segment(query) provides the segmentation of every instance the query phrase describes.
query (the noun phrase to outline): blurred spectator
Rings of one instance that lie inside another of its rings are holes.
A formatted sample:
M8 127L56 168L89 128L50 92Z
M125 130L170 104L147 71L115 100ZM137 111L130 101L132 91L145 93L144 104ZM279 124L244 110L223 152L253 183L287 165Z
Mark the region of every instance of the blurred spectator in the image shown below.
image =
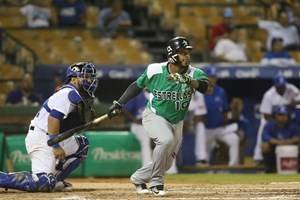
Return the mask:
M289 52L283 49L283 42L282 38L273 38L271 44L271 51L267 51L264 56L260 63L263 65L268 65L283 66L283 67L296 64L296 62L289 54Z
M224 89L217 85L217 79L216 68L205 68L205 71L208 76L209 80L214 86L212 94L204 96L207 113L205 117L206 135L207 154L209 155L215 146L217 141L223 142L228 146L229 150L229 159L228 166L234 166L239 164L239 138L236 133L238 129L238 125L235 123L229 123L227 116L228 116L229 107L228 102L227 95Z
M32 76L29 74L25 74L23 79L22 82L19 87L12 91L7 95L6 102L7 104L22 105L29 105L38 106L42 101L41 97L37 94L32 91L33 89L33 83Z
M241 33L237 30L232 30L231 32L227 33L224 34L223 37L218 40L213 51L214 56L216 57L218 61L233 62L244 62L248 61L246 53L245 44L240 42L239 39L239 33Z
M261 144L264 159L265 169L267 173L276 172L276 162L275 149L277 145L295 145L300 146L300 126L290 120L289 115L288 108L283 105L274 107L273 116L274 114L274 120L268 121L263 129L262 138L262 146Z
M285 12L281 12L279 16L278 23L277 21L273 21L259 20L258 23L259 28L264 29L268 32L268 36L267 43L266 45L268 50L271 50L271 43L274 37L275 38L281 38L283 39L283 43L284 49L289 50L291 50L298 49L300 44L300 40L298 32L296 26L293 25L289 23L287 14Z
M132 23L130 17L130 15L124 10L123 9L123 4L121 0L113 0L110 7L102 9L100 12L98 19L98 26L102 35L111 38L116 36L119 34L124 34L128 36L132 35L131 27Z
M51 18L51 10L44 5L43 1L32 1L31 3L21 7L20 11L27 19L27 26L30 28L37 28L48 27L50 26Z
M224 34L228 33L234 28L233 19L233 12L231 8L225 8L223 12L223 20L222 22L218 24L213 26L211 32L210 36L209 45L210 50L213 50L218 39L220 39Z
M285 12L287 15L290 23L291 23L295 20L294 18L293 3L289 0L278 0L276 1L272 1L269 6L271 8L267 11L269 11L269 18L270 20L274 20L278 19L279 16L281 12Z
M58 25L63 27L68 26L81 26L85 25L85 6L82 0L53 0L53 3L55 7L58 20Z
M261 115L260 124L257 134L257 139L253 158L256 163L261 163L262 159L263 159L261 149L261 144L263 127L265 126L266 122L272 119L272 110L274 106L283 105L289 106L293 110L297 104L300 104L300 93L299 89L295 86L287 82L285 78L283 76L279 75L274 77L273 82L274 85L268 90L267 90L263 96L263 98L260 107L260 111Z

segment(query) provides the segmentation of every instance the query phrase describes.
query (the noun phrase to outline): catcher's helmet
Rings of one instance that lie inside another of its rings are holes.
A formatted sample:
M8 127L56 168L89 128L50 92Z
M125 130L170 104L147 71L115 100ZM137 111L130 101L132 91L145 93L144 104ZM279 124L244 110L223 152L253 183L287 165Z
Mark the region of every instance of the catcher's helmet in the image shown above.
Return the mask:
M179 36L170 40L167 45L167 52L168 62L175 64L179 62L178 58L178 54L177 54L179 50L184 49L191 49L193 48L190 44L188 40L184 37Z
M83 90L87 92L91 97L94 97L94 93L97 87L98 83L98 81L96 75L96 69L93 63L87 62L80 62L72 64L68 67L66 75L67 81L68 82L70 81L72 77L78 77L83 78L81 85Z

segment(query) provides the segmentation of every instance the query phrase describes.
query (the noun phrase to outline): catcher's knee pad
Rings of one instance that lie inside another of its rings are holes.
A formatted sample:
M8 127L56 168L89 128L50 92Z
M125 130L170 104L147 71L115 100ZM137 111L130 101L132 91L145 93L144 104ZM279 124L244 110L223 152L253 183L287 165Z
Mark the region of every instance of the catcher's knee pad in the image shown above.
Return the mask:
M52 174L41 173L37 174L32 174L29 172L24 172L6 173L0 172L0 187L5 188L23 190L21 191L36 192L48 192L52 191L56 183L56 179L54 175Z
M66 157L65 161L61 162L60 161L56 167L56 170L60 171L56 174L57 181L62 181L69 176L70 173L75 170L86 157L88 152L89 143L87 138L85 136L77 135L75 138L78 144L78 149L75 153L70 155Z

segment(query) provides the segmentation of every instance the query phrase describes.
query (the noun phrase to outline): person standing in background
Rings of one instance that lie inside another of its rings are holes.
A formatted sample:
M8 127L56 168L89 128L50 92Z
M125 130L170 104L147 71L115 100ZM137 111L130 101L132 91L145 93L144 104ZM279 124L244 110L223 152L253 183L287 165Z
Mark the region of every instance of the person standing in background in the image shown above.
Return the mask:
M261 115L260 124L257 134L256 145L254 151L253 159L256 164L258 164L262 163L263 158L261 150L261 144L263 127L265 126L266 122L272 119L272 110L274 106L283 105L289 106L290 108L294 109L296 105L300 104L300 93L299 89L295 86L287 82L285 78L281 75L280 75L273 77L273 86L268 90L264 93L262 101L260 107L260 111Z

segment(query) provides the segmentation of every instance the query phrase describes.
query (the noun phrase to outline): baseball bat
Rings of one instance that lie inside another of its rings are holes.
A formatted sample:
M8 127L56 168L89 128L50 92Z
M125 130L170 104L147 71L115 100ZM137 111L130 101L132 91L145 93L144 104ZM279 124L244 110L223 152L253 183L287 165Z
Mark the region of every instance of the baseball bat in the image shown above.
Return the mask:
M108 115L106 114L103 115L97 118L92 121L88 122L84 124L71 129L57 135L57 136L50 139L47 142L48 145L51 146L60 142L70 137L75 134L75 133L80 132L99 123L108 118Z

